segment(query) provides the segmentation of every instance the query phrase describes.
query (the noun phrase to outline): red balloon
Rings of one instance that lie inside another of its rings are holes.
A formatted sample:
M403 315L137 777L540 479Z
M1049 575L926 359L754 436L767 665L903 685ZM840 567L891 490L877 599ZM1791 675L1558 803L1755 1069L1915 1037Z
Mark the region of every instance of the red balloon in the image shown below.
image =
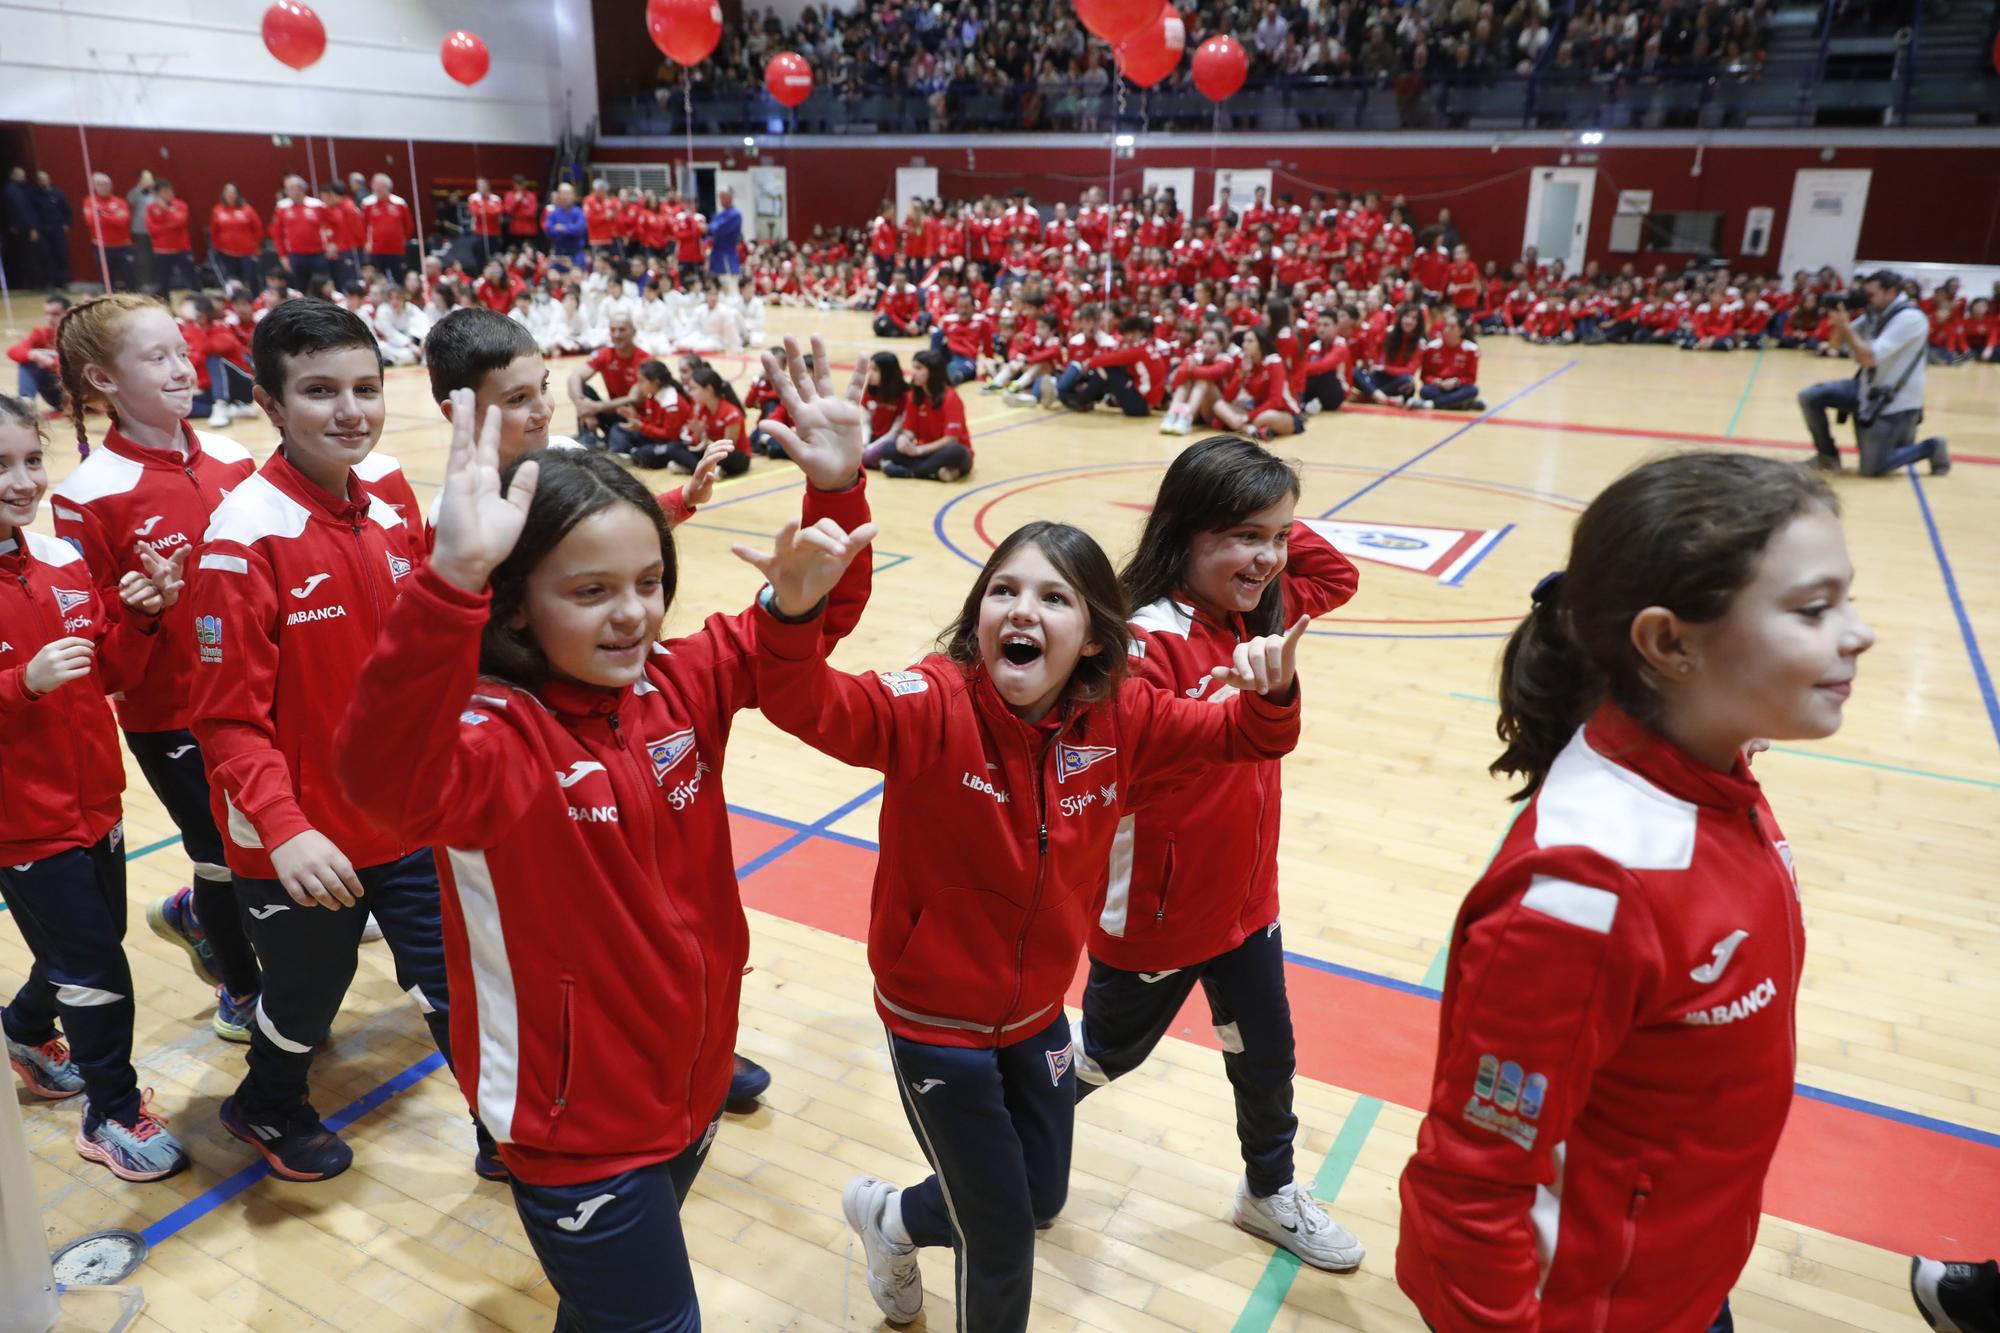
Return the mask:
M1192 65L1193 81L1200 92L1212 101L1221 102L1232 96L1243 86L1247 73L1247 57L1242 47L1226 36L1215 36L1204 41L1194 54Z
M1116 49L1118 71L1138 88L1151 88L1177 69L1185 51L1186 33L1184 22L1176 10L1170 6L1163 9L1154 24L1128 39Z
M787 51L776 54L767 63L764 79L766 89L775 100L789 108L795 108L809 97L813 88L813 73L807 61L796 53Z
M485 44L477 35L465 30L455 30L444 39L440 52L442 65L450 77L466 86L474 85L485 77L490 67L490 54Z
M706 58L718 44L722 29L722 16L718 0L649 0L647 8L648 27L653 41L665 55L682 66L693 66Z
M1164 5L1165 0L1075 0L1075 8L1079 19L1088 30L1115 48L1154 22Z
M324 53L327 39L323 23L313 10L297 0L278 0L264 12L261 28L263 41L270 53L281 62L296 70L303 70L318 61Z

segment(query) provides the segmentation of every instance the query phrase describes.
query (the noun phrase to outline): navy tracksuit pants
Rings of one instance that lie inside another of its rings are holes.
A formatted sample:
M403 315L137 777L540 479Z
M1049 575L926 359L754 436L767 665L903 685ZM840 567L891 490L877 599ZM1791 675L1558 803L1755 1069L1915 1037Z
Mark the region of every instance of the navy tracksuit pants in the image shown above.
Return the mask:
M125 740L146 781L180 831L184 850L193 865L193 897L195 912L220 971L222 984L238 999L261 989L260 972L231 874L227 868L222 840L214 821L204 760L191 732L183 729L157 732L124 732Z
M126 873L122 823L88 848L73 848L34 862L0 867L0 892L34 959L25 983L0 1013L0 1024L9 1040L36 1046L56 1037L58 1017L76 1068L85 1082L90 1114L132 1124L136 1119L141 1101L131 1057L135 1009L132 977L122 945L126 927Z
M361 933L370 914L379 922L394 959L397 981L418 1003L440 1052L451 1059L439 882L432 852L425 847L396 861L356 870L365 893L354 908L299 907L276 880L238 878L238 895L249 920L250 936L264 973L248 1059L249 1070L236 1095L248 1119L309 1099L308 1077L315 1048L325 1039L355 973Z
M510 1187L527 1236L561 1300L554 1333L700 1333L700 1316L679 1211L701 1167L720 1123L720 1111L700 1140L673 1159L587 1183L562 1186L534 1186L515 1178Z
M1059 1011L1054 1020L1030 1038L998 1049L937 1046L890 1034L891 1060L906 1114L935 1175L900 1193L904 1228L918 1246L950 1246L954 1249L957 1333L1023 1333L1029 1322L1036 1227L1060 1213L1067 1194L1074 1128L1075 1054L1067 1017Z
M1152 1053L1198 981L1205 991L1237 1109L1237 1130L1251 1194L1266 1198L1294 1179L1293 1146L1298 1124L1292 1109L1295 1053L1292 1019L1285 985L1282 933L1275 921L1228 952L1201 963L1164 972L1127 972L1092 958L1077 1038L1080 1097L1136 1068Z

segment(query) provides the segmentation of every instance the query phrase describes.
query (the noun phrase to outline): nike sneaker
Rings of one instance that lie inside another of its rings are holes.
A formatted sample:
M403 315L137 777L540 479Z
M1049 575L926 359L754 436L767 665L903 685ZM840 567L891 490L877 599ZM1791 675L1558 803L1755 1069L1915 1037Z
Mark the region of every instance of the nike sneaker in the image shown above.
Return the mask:
M1250 1194L1247 1178L1239 1181L1232 1220L1239 1228L1288 1250L1313 1267L1335 1272L1350 1272L1359 1266L1366 1251L1362 1243L1327 1213L1317 1199L1293 1181L1271 1196L1260 1198Z

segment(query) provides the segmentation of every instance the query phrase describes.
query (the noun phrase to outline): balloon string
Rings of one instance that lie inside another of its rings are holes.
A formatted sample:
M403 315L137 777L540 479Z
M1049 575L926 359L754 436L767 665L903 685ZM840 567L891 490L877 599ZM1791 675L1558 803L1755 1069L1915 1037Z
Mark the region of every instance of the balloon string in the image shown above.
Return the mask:
M687 165L684 192L692 203L698 203L698 190L696 186L692 132L691 70L683 67L682 76L684 127L686 139Z

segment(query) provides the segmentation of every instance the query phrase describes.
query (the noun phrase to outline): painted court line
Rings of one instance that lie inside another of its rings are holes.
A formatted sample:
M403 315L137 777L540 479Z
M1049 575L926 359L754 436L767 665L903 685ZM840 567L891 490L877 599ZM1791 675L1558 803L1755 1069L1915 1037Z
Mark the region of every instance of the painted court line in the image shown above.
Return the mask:
M1975 633L1922 482L1913 464L1907 470L1928 536L1938 563L1947 595L1959 628L1996 742L2000 742L2000 698L1996 698L1995 686Z
M1724 438L1733 438L1742 413L1750 398L1752 390L1765 359L1766 349L1760 345L1747 380L1724 433Z
M1446 436L1378 477L1320 515L1322 519L1330 517L1473 429L1578 365L1578 361L1572 360L1522 389L1493 407L1469 420Z

